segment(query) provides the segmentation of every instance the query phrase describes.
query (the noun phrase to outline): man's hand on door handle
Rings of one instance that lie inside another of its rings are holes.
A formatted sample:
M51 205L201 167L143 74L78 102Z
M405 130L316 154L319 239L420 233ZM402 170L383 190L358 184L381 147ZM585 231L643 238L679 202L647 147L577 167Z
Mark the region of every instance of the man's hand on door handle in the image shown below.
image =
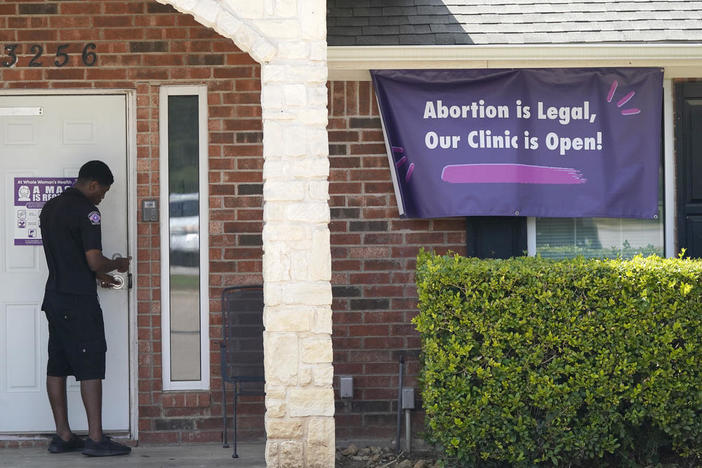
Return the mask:
M114 277L105 273L96 273L96 277L99 283L102 288L112 288L120 283Z
M131 257L123 257L119 254L115 254L112 259L109 259L102 254L101 250L96 249L92 249L85 252L86 258L89 268L97 274L100 273L107 273L116 270L121 273L128 272Z
M128 271L131 260L131 256L127 257L118 257L113 260L117 262L117 268L116 268L118 272L123 273Z

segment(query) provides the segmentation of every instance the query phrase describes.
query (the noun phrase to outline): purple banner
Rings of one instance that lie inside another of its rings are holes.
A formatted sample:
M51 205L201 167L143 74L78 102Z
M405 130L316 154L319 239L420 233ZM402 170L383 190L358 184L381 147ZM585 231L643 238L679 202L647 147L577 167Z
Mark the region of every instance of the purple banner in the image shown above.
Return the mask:
M382 118L398 205L402 216L421 218L472 216L595 217L657 218L659 169L661 164L662 70L657 68L595 68L587 69L442 70L376 70L371 72Z
M15 214L14 237L14 245L42 245L41 234L39 223L39 215L45 203L73 185L76 179L72 178L40 177L14 177L14 204Z

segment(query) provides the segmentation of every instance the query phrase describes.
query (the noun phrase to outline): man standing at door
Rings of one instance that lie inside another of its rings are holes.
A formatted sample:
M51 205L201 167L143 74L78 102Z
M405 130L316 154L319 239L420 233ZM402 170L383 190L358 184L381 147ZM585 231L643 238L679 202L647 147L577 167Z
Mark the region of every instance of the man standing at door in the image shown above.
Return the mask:
M92 456L127 455L131 448L113 441L102 433L102 381L105 376L105 361L106 345L102 312L98 301L96 280L100 280L103 285L114 284L114 279L106 273L113 271L126 272L129 267L130 258L109 259L103 256L101 240L101 215L97 207L114 181L112 173L107 165L101 161L90 161L81 166L75 185L46 203L41 212L40 221L44 249L49 273L42 307L49 322L49 334L47 374L47 390L56 426L56 433L49 446L49 452L56 453L81 450L84 455ZM82 400L86 411L90 436L84 441L71 432L68 420L66 389L66 378L72 374L80 384Z

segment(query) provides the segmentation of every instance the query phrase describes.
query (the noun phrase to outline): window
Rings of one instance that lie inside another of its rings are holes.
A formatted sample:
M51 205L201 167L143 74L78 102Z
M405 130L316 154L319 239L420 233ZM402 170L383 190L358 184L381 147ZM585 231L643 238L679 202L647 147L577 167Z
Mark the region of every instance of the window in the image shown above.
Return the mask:
M536 253L545 258L570 258L580 255L587 257L630 258L638 254L664 256L663 224L659 216L658 220L625 219L613 218L539 218L535 219L536 227Z
M206 86L163 86L160 91L161 262L163 372L164 390L209 389L209 353L208 244L207 115L207 99Z
M539 255L550 258L571 258L578 255L586 257L614 257L631 258L637 254L667 256L674 255L675 244L674 239L674 215L675 211L674 202L675 193L673 144L672 81L666 78L663 83L664 90L663 117L663 157L659 187L659 212L657 220L602 218L529 218L527 225L529 255Z
M588 258L633 258L636 254L665 256L663 212L663 191L659 189L658 215L657 219L601 218L530 218L528 230L535 238L535 253L545 258L573 258L577 256ZM663 186L662 176L659 182L659 187Z

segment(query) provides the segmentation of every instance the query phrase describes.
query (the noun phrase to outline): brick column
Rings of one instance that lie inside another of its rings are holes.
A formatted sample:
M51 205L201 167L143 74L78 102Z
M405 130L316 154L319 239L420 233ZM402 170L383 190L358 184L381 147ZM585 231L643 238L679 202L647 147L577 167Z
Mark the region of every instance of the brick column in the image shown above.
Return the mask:
M333 467L335 442L331 322L331 266L328 194L329 165L327 131L326 1L322 0L158 0L192 16L199 22L230 38L262 65L262 98L264 153L264 190L263 267L264 289L264 353L266 380L266 460L269 467Z

